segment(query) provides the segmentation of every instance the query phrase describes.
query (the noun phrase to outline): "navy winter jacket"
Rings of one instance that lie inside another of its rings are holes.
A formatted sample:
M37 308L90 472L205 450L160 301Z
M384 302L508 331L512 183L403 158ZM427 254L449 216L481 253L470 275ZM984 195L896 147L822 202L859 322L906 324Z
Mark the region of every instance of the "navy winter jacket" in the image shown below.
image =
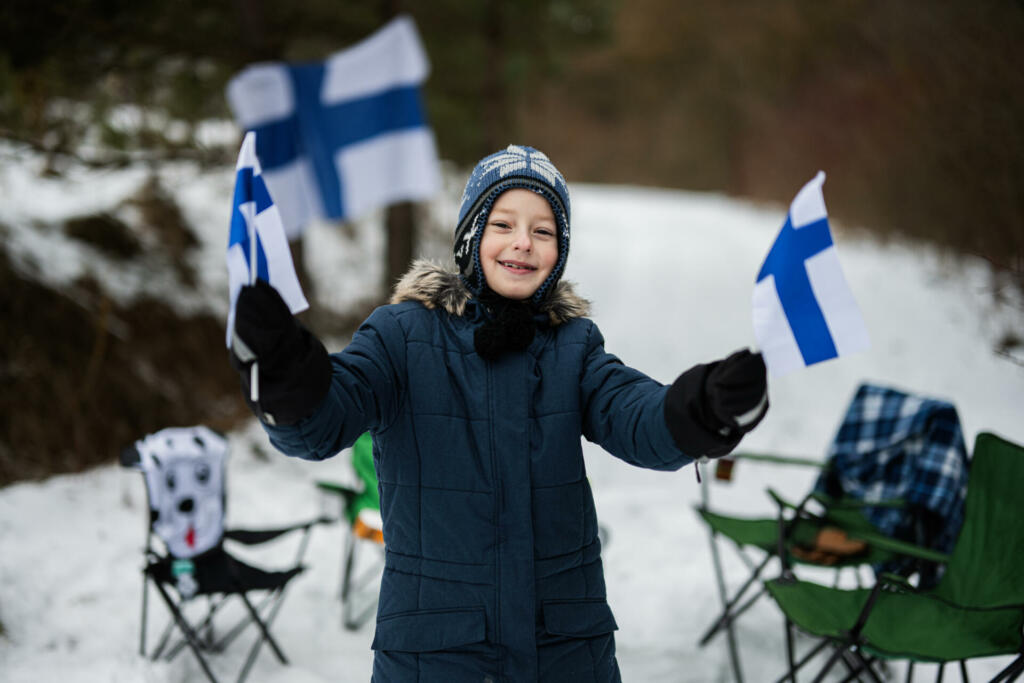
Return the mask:
M692 461L675 444L663 417L664 386L606 353L598 326L583 316L587 304L562 282L546 309L552 324L540 328L529 348L486 363L474 350L473 333L482 313L456 276L421 262L399 283L393 303L373 312L343 351L332 355L333 375L329 394L312 415L291 427L265 426L274 444L285 453L313 460L332 456L370 430L378 476L386 552L373 648L373 681L618 681L613 634L617 627L606 598L593 498L586 475L580 437L584 436L625 461L648 469L675 470Z

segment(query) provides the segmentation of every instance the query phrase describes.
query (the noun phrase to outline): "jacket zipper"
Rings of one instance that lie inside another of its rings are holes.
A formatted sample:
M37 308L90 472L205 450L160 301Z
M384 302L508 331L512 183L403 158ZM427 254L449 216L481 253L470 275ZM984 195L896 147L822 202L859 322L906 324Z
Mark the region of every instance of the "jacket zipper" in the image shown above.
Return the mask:
M494 428L495 410L494 412L493 370L490 362L484 360L486 367L486 383L488 414L488 430L490 457L494 492L495 558L495 590L494 594L495 606L495 644L498 655L498 680L503 680L504 659L502 655L501 618L501 574L502 562L501 513L503 502L503 491L499 465L496 460L496 454Z

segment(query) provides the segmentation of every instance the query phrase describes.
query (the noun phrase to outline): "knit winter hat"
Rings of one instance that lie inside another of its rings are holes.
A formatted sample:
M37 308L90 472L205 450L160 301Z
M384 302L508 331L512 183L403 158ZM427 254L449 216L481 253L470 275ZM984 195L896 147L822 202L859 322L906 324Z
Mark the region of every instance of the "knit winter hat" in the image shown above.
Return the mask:
M563 273L569 249L570 223L570 202L565 179L544 153L527 146L509 145L507 148L484 158L477 164L469 178L461 202L453 248L455 259L465 284L474 294L479 295L484 284L479 255L480 240L491 210L498 196L506 190L517 188L529 189L543 196L550 204L557 224L558 248L558 259L550 275L531 297L533 303L540 303L553 288Z

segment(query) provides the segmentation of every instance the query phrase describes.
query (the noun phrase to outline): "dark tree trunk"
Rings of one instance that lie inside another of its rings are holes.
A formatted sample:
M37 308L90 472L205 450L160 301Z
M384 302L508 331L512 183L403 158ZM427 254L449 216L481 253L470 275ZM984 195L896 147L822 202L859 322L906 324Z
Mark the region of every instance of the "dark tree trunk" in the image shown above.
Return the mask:
M507 144L510 123L508 90L505 81L505 24L502 11L503 0L488 0L484 13L482 28L486 46L486 69L483 77L484 126L484 149L479 152L480 156L486 155Z
M390 298L390 292L396 281L404 274L412 260L415 252L415 227L413 205L408 201L388 206L386 213L386 226L387 248L383 288L384 299ZM382 0L382 19L387 22L402 11L402 0Z
M388 207L386 219L387 247L385 278L383 290L385 298L389 298L391 290L397 281L407 270L414 256L415 250L415 234L414 205L409 202L402 202Z

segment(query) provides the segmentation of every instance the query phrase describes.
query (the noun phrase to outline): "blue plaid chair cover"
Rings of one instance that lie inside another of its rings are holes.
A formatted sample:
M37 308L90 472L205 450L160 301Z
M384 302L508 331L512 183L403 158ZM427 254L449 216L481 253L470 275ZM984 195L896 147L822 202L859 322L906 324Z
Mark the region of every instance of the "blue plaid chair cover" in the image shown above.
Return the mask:
M900 499L907 503L909 510L887 507L867 507L864 511L868 520L881 531L895 538L913 542L946 553L951 552L963 522L969 468L967 452L956 408L950 403L909 394L882 386L863 384L858 389L837 432L828 456L829 466L818 479L814 489L833 497L845 497L870 502ZM899 560L876 567L876 571L906 573L912 569L911 562ZM935 568L928 568L920 576L922 585L933 583L939 575Z

